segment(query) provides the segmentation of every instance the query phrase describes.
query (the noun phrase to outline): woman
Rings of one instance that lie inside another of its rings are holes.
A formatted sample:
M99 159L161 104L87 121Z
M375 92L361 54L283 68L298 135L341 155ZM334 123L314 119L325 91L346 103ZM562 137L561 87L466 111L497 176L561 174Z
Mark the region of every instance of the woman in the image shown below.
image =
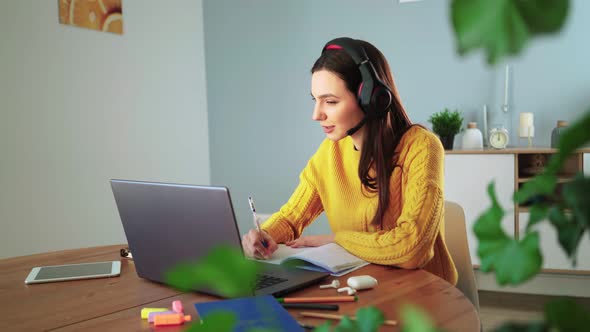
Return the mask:
M456 285L457 273L444 241L444 222L443 171L444 151L438 138L422 127L412 125L400 101L388 63L380 51L368 42L346 38L339 38L328 42L312 68L311 93L315 103L312 119L319 122L327 136L300 175L300 183L287 203L262 225L262 234L253 228L243 238L244 252L251 257L268 258L277 248L277 243L285 243L290 247L317 246L335 242L353 254L371 263L396 266L408 269L423 268ZM326 213L333 234L309 236L301 236L304 229L323 212Z

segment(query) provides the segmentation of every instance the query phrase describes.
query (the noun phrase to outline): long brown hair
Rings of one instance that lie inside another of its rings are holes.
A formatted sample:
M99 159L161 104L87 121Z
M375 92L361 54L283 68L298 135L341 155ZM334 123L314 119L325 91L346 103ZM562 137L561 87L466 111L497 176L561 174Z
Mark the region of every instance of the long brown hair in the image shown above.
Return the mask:
M374 46L366 41L356 40L357 45L363 48L368 56L381 80L392 90L392 101L389 111L386 116L381 118L373 117L368 117L364 127L363 141L358 169L358 175L364 189L369 193L378 193L378 204L376 213L371 222L372 226L382 225L382 221L389 204L390 192L389 184L391 176L398 162L399 154L395 151L403 135L412 125L410 120L400 100L388 62L380 51ZM362 80L360 72L350 55L345 50L337 49L330 49L323 52L314 64L311 70L312 74L320 70L326 70L335 74L345 81L348 90L356 95Z

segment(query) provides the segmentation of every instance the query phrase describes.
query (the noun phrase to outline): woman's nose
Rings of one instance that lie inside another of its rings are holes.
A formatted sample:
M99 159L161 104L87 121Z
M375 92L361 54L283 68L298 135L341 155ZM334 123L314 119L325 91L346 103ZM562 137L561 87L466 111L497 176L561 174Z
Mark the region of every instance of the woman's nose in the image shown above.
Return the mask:
M315 107L314 105L314 109L312 115L312 119L315 121L321 121L325 119L325 114L321 109L319 105L319 104L316 103Z

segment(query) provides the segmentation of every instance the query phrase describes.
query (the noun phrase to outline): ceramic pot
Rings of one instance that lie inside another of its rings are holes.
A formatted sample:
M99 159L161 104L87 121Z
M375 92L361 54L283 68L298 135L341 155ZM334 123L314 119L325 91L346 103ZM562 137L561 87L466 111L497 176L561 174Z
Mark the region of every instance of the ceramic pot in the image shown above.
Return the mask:
M453 149L454 141L454 135L451 135L447 136L440 136L440 139L445 150L451 150Z
M477 122L469 122L467 128L462 137L462 149L483 149L483 136L481 131L477 127Z

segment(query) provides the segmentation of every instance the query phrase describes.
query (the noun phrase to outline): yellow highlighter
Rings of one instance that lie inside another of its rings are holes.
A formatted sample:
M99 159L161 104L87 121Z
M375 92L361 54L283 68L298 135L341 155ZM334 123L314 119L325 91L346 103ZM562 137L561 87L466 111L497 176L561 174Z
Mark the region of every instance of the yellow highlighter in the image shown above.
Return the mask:
M158 312L169 311L169 309L167 308L142 308L141 311L141 318L144 319L148 319L150 313L154 312Z

